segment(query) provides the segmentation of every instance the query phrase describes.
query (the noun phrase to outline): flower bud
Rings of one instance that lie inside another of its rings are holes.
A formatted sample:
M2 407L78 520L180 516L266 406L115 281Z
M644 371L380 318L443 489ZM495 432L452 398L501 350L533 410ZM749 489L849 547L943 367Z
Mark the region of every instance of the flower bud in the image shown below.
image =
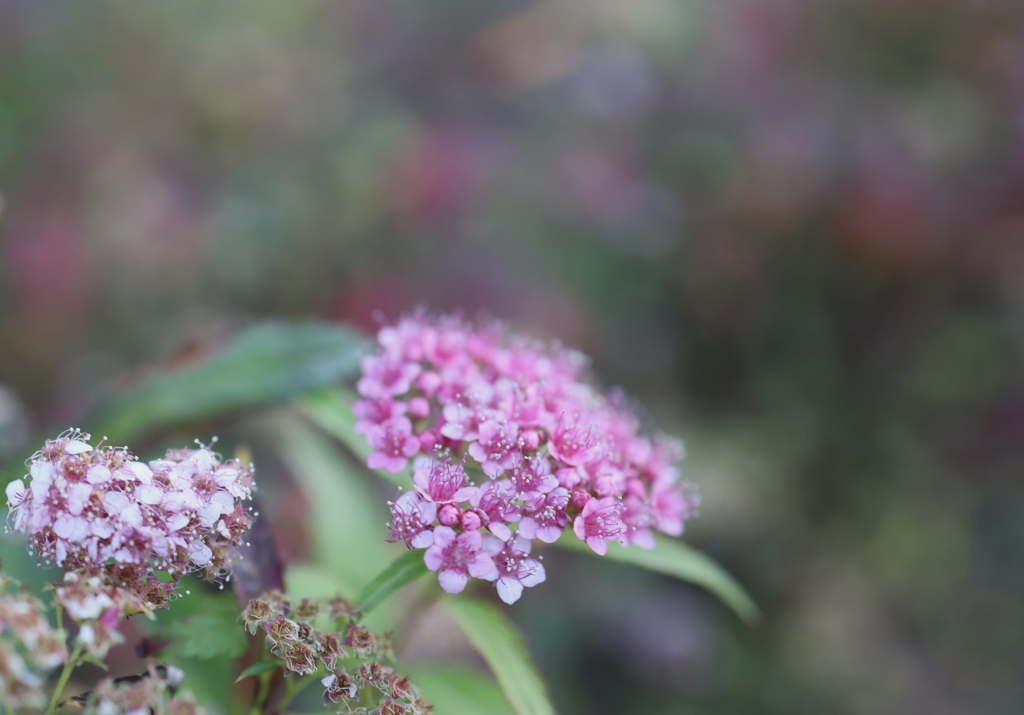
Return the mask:
M430 405L427 399L423 397L415 397L410 400L408 404L408 413L411 418L416 419L422 419L426 417L430 414Z
M570 498L570 508L577 511L581 511L592 496L582 489L578 489L573 491Z
M524 451L531 452L537 450L541 442L541 435L535 430L527 430L520 435Z
M444 504L438 511L438 521L441 525L450 527L459 523L461 514L460 509L453 504Z
M426 454L432 453L437 445L437 438L430 430L426 430L418 436L420 443L420 451Z
M426 395L433 395L441 385L442 381L439 375L435 372L428 371L420 374L416 381L416 385L419 390Z
M476 511L470 510L463 513L461 517L461 526L464 531L474 531L480 528L482 523L480 516Z

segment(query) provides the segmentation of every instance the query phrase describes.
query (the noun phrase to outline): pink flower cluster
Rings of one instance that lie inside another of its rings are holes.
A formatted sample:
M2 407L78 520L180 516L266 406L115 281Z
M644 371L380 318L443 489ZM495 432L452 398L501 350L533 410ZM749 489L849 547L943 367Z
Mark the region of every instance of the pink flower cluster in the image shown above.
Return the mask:
M111 648L123 642L124 638L118 630L123 616L150 611L154 608L141 594L132 589L113 585L105 585L99 576L80 577L76 572L67 572L63 582L54 584L54 600L64 613L79 625L76 641L82 644L86 652L98 659L103 659Z
M252 520L251 510L243 504L250 498L253 484L251 468L234 460L223 462L208 448L169 450L165 458L144 464L123 448L89 445L89 435L73 429L50 441L29 461L29 486L20 479L10 483L6 491L14 528L28 534L30 546L41 558L57 563L68 572L102 579L102 583L132 590L147 597L147 601L161 606L173 584L161 584L151 572L164 569L175 579L201 568L215 578L227 567L232 547L239 545Z
M0 711L4 706L15 709L44 706L45 674L64 663L68 655L62 631L54 630L48 622L42 602L30 594L18 583L0 573Z
M691 485L680 481L681 444L663 436L642 434L638 418L621 397L600 395L584 378L586 361L579 352L513 335L495 323L478 327L456 316L432 317L419 312L379 331L379 352L363 359L355 409L357 432L364 434L372 449L367 465L397 474L413 459L415 488L392 503L389 541L403 541L411 548L426 548L425 561L448 593L461 592L470 577L496 582L500 597L510 604L519 598L524 586L533 586L546 578L543 567L530 554L531 540L554 543L568 527L597 554L605 554L609 540L652 549L655 530L676 536L682 533L685 520L695 515L699 500Z
M95 689L71 699L83 708L82 715L109 715L115 713L138 715L153 713L161 715L205 715L206 711L196 703L190 695L177 693L177 689L181 684L186 674L178 668L161 664L150 666L146 672L113 680L106 678L97 684Z

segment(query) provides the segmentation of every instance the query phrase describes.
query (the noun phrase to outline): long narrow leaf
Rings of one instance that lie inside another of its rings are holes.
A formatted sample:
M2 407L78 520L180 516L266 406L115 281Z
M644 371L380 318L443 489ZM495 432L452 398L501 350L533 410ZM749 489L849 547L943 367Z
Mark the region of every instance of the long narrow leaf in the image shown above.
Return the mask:
M395 546L384 542L388 512L384 501L377 497L367 482L347 457L339 451L332 441L307 423L290 415L282 415L275 424L275 445L285 464L290 468L306 496L309 511L306 524L316 564L327 568L343 594L350 596L370 580L394 558Z
M465 666L402 662L400 668L420 690L437 712L446 715L514 715L514 711L505 700L501 690L495 682L484 673Z
M725 570L704 554L681 542L664 538L658 538L655 549L647 550L636 547L625 548L615 543L609 545L607 555L603 557L630 564L668 575L701 586L714 594L726 604L741 618L748 623L756 622L760 615L759 609L747 593ZM557 542L558 546L575 551L593 553L586 544L568 535Z
M356 603L365 612L369 612L396 590L422 576L428 570L424 562L422 552L418 550L408 552L399 557L365 587L356 598Z
M355 419L352 410L352 405L356 398L348 390L331 388L319 391L308 396L299 403L298 408L301 413L325 432L339 441L365 464L371 450L365 438L354 431ZM377 470L376 474L401 486L409 487L412 483L408 470L396 474L392 474Z
M265 660L256 663L247 668L236 678L235 683L240 682L245 679L256 675L260 675L283 667L283 664L279 661L269 660Z
M553 715L555 711L547 696L545 685L533 665L519 632L498 608L488 603L465 597L445 598L445 603L453 618L487 662L517 715Z
M358 372L359 358L365 344L362 338L340 326L323 323L290 324L281 322L255 324L244 330L222 349L197 363L155 376L137 388L111 398L88 423L95 433L109 435L116 441L123 441L154 428L208 418L243 409L282 404L304 393L351 378Z

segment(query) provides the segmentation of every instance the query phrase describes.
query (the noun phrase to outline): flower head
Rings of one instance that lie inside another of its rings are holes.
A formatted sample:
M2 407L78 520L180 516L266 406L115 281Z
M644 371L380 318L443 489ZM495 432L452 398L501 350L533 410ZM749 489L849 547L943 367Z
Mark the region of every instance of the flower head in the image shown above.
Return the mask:
M573 533L598 553L606 553L608 540L646 548L654 547L654 530L678 536L686 520L695 515L697 500L693 490L680 481L678 462L684 456L678 441L645 435L633 410L619 394L601 395L585 377L586 359L578 352L512 334L499 324L474 325L458 316L433 317L419 311L378 332L379 352L364 359L356 404L357 430L365 435L372 449L368 466L397 473L414 459L415 496L408 492L393 504L388 541L402 540L411 548L426 548L425 561L449 592L461 591L470 577L496 581L502 598L514 600L544 572L528 555L530 539L552 543L573 524ZM469 566L481 548L476 539L485 536L503 545L504 558L528 566L534 576L497 578L479 562L480 577Z
M251 601L242 617L251 633L257 628L264 629L266 646L288 672L308 676L327 673L320 681L324 688L323 701L325 707L342 701L346 704L360 702L360 694L370 688L385 694L405 708L423 705L419 712L429 712L429 707L420 699L417 689L379 661L388 657L390 647L386 637L379 636L358 622L362 619L362 613L340 597L327 602L305 599L294 605L277 591L267 591ZM342 659L349 665L358 662L353 674L337 667ZM357 712L347 707L345 712Z
M46 617L42 602L21 588L19 584L0 574L0 702L16 708L40 708L45 704L44 689L45 675L65 661L68 655L63 632L52 629Z
M190 695L177 692L185 676L184 672L173 666L151 665L147 672L130 677L103 680L91 691L84 695L72 698L84 708L83 715L108 715L114 713L126 713L130 715L149 713L166 713L170 715L202 715L206 711L198 705Z
M233 460L223 462L207 448L170 450L164 458L145 464L123 448L89 445L89 435L73 429L46 443L29 462L28 486L20 478L7 487L7 497L16 530L28 533L29 544L41 558L59 564L69 573L101 577L104 583L147 593L160 600L159 588L150 587L151 572L156 569L166 570L175 578L202 568L214 576L228 567L231 549L240 544L253 519L244 502L252 497L252 469Z

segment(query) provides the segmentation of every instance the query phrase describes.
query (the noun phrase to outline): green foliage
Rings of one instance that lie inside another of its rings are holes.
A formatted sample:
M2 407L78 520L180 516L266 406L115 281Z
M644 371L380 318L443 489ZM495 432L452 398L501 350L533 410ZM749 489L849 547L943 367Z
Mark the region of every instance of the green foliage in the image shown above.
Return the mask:
M246 652L248 645L248 637L240 620L236 602L230 592L218 593L201 592L207 587L188 577L179 589L183 595L187 589L192 592L174 601L169 609L158 612L155 622L146 622L146 628L168 642L168 647L160 654L161 659L182 669L186 676L184 686L207 706L221 705L220 712L237 712L229 707L236 698L232 682L235 674L234 660Z
M655 549L647 550L636 547L625 548L616 543L611 543L605 558L630 564L668 575L703 587L715 595L727 605L746 623L754 623L760 616L758 607L737 581L708 557L684 543L659 536ZM573 538L564 538L557 542L558 546L569 550L594 554L585 543Z
M492 679L472 668L454 665L436 665L425 663L404 663L402 668L421 691L426 699L435 707L435 712L447 715L513 715L514 711L505 699L500 688Z
M239 618L238 607L232 595L227 593L215 595L210 594L185 596L196 600L197 612L181 618L172 617L176 606L183 601L179 599L167 614L161 613L158 622L158 631L170 640L168 655L172 658L177 657L201 660L233 659L245 653L248 648L248 639Z
M500 609L488 603L463 596L443 599L445 604L453 618L488 664L517 715L553 715L555 711L548 698L544 683L534 667L518 630L504 615Z
M369 612L396 590L420 577L428 571L423 558L422 550L414 550L406 553L396 559L381 573L362 589L355 601L364 612Z
M306 524L315 562L329 571L336 591L351 598L384 568L395 552L395 548L383 541L387 513L384 501L373 492L356 467L323 435L299 420L282 418L275 425L278 452L297 480L306 496L308 511Z
M252 325L243 331L221 350L200 362L155 376L137 388L109 399L89 423L93 431L121 442L155 428L209 418L240 410L283 404L306 392L354 377L359 367L358 356L364 341L348 329L325 323L288 324L278 321Z
M235 683L241 682L243 680L250 677L264 674L282 667L282 662L273 660L265 660L258 662L247 668L236 678Z
M354 432L355 419L351 406L356 398L349 390L331 388L319 391L307 397L299 403L298 407L301 413L325 432L338 440L364 464L371 451L365 439ZM393 475L381 469L375 473L379 476L404 487L411 486L412 482L408 469Z

